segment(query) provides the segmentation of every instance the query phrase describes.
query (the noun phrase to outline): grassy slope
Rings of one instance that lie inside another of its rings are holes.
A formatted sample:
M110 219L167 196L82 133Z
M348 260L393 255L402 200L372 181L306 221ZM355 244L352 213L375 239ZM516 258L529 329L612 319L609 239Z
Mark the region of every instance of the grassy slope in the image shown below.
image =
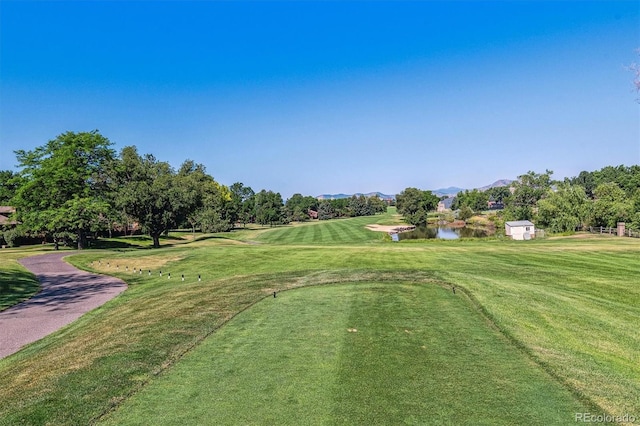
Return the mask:
M39 291L40 286L35 276L19 264L17 260L20 258L37 254L44 252L41 248L14 248L10 249L2 249L0 259L0 311L27 299Z
M357 244L333 245L267 244L274 239L294 239L276 234L293 232L297 227L283 227L263 232L255 230L233 234L234 240L262 238L263 244L243 244L227 239L212 239L160 251L88 252L75 258L78 265L88 265L91 260L103 259L103 264L94 268L113 273L105 267L107 260L120 266L118 273L132 285L125 294L49 337L0 362L0 424L31 423L88 423L144 385L237 313L276 290L318 283L399 280L418 283L423 275L464 286L500 328L558 378L612 414L640 413L640 378L637 348L640 342L635 330L640 308L638 257L640 241L614 238L567 239L525 242L493 241L430 242L393 244L366 238ZM125 266L154 270L153 277L123 272ZM370 233L357 225L356 237ZM174 279L183 274L187 277L184 283ZM164 268L166 276L159 278L157 271ZM197 273L202 273L203 282L194 280ZM167 272L172 271L173 280L166 279ZM302 227L324 226L311 223Z
M386 282L316 287L281 293L277 298L268 298L237 317L188 355L172 370L125 404L107 423L116 425L135 424L201 424L205 421L210 424L422 424L428 419L429 423L486 424L561 424L571 421L574 413L586 410L571 394L552 380L497 332L489 327L465 299L438 285Z

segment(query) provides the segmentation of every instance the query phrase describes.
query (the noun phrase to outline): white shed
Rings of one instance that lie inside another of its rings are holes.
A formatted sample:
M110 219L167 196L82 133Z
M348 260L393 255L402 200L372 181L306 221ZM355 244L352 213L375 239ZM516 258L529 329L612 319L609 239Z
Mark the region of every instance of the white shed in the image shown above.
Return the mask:
M527 220L520 221L510 221L505 223L505 234L515 240L528 240L535 237L535 228L533 223Z

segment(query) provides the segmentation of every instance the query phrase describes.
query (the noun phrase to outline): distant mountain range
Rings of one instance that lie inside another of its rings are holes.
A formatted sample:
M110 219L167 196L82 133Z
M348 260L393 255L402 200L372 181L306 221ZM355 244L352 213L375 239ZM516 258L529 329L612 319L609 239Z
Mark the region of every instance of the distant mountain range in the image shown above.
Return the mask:
M509 186L515 180L505 179L501 179L489 185L483 187L477 188L477 189L481 191L485 191L491 188L498 187Z
M440 189L432 190L433 193L439 196L454 196L458 193L466 190L465 188L453 187L444 188ZM485 191L491 188L497 187L508 186L513 182L513 180L505 179L501 179L496 181L491 184L485 186L474 188L480 191Z
M389 195L378 192L372 192L368 193L344 194L343 193L337 194L324 194L317 196L317 199L334 199L349 198L353 195L358 196L363 195L367 197L377 196L383 199L391 199L395 200L395 195ZM431 192L440 197L445 196L449 197L454 196L458 193L465 190L464 188L454 187L450 187L444 188L433 190ZM481 191L485 191L491 188L496 187L506 186L510 185L513 180L505 179L500 179L488 185L476 188Z
M382 199L395 199L395 195L390 195L384 194L380 192L372 192L368 193L356 193L351 195L342 193L338 194L323 194L316 197L318 200L325 199L336 199L349 198L353 196L353 195L358 196L364 195L365 197L369 197L376 196Z

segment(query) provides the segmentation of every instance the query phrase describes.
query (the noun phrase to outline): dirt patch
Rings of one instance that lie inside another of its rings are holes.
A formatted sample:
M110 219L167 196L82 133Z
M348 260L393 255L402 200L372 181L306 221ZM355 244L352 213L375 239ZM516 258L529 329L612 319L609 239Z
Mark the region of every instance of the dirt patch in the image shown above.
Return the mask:
M155 255L145 257L126 259L128 258L116 259L105 259L105 258L92 262L91 267L102 272L133 272L135 268L138 272L140 269L147 270L152 270L162 267L168 263L180 261L185 257L181 256L165 256Z
M450 228L461 228L466 226L467 225L465 221L463 220L455 220L452 222L445 222L444 226L445 225Z

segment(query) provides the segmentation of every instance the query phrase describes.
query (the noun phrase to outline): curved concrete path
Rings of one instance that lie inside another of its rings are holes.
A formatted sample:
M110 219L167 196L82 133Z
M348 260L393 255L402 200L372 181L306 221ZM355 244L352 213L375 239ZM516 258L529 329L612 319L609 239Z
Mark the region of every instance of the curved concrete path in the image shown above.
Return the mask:
M126 284L120 279L81 271L62 260L62 258L75 253L65 251L19 259L20 263L36 275L41 284L41 291L31 298L0 313L0 359L18 351L22 346L40 339L77 319L85 313L105 303L126 289Z

